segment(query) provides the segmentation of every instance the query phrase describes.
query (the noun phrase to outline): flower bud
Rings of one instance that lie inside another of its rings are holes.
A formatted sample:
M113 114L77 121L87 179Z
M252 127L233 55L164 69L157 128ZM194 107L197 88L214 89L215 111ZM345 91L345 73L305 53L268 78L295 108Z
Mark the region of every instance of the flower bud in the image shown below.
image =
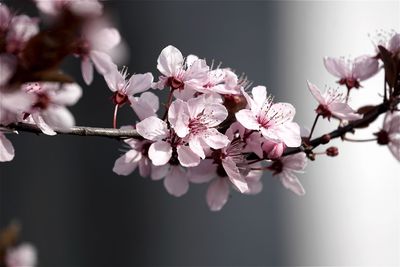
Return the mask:
M334 146L327 148L326 150L326 154L327 156L334 157L338 155L339 153L339 151L337 147L332 147Z
M321 138L321 142L322 144L326 144L329 143L330 139L331 141L331 136L328 134L324 134Z

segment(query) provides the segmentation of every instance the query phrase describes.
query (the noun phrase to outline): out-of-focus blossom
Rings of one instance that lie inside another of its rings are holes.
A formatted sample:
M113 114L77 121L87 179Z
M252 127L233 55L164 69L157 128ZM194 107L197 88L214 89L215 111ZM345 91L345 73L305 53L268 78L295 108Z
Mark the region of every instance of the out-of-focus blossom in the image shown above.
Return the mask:
M6 266L9 267L32 267L36 266L37 262L37 254L36 249L32 245L27 243L24 243L14 248L9 249L6 253L5 260Z
M11 161L14 157L14 149L12 144L1 131L1 128L0 131L0 162L2 162Z
M28 122L34 122L42 131L44 133L48 135L54 135L57 133L53 130L67 130L75 125L75 120L73 116L66 106L74 105L80 98L82 94L82 90L78 84L65 84L61 85L58 83L42 82L44 83L31 83L24 85L24 90L31 94L35 95L37 100L29 111L26 111L28 117L26 118Z
M305 190L298 179L295 174L303 172L307 164L307 158L305 153L299 153L292 155L283 157L279 159L274 160L272 164L267 168L272 171L273 171L273 175L277 175L283 186L298 195L301 196L305 194Z
M225 147L229 143L229 139L215 128L226 119L228 113L225 107L219 103L211 102L207 102L204 95L191 99L186 102L179 99L175 100L171 105L168 112L168 119L172 128L173 128L177 135L187 141L191 150L204 160L205 154L204 150L209 148L218 149Z
M267 97L267 92L265 86L257 86L252 89L253 99L247 93L243 91L244 96L245 96L250 109L243 109L236 113L236 119L247 129L252 130L261 131L261 134L267 139L277 142L282 142L289 147L297 147L301 145L300 128L297 123L292 122L295 114L295 109L290 103L273 103L271 97Z
M208 74L209 68L204 60L200 59L196 56L190 54L185 60L181 52L175 47L170 45L163 49L160 54L157 61L157 67L163 76L159 76L159 81L152 86L155 88L162 89L167 86L174 90L174 95L178 98L186 100L192 97L198 88L202 88L204 84L206 84L208 80Z
M24 15L20 15L18 16L14 16L12 19L7 32L6 41L6 51L9 53L17 54L22 51L27 41L39 32L39 28L38 26L39 20L36 18L32 18L28 16Z
M376 74L379 70L379 66L377 58L369 56L364 55L356 58L352 60L343 58L343 57L338 58L324 57L324 64L329 73L339 78L339 84L346 85L347 89L357 88L361 87L360 82L369 78Z
M189 180L187 175L187 171L176 163L171 164L169 163L159 166L152 166L151 173L151 180L159 180L164 178L164 185L168 193L176 197L179 197L183 195L188 191L189 187Z
M12 16L11 17L10 11L6 5L2 3L0 3L0 36L5 33L8 29Z
M376 39L374 42L376 46L376 50L379 54L379 51L378 46L382 46L387 50L393 54L397 54L400 53L400 34L394 31L389 32L383 31L381 31L377 33Z
M103 7L99 1L95 0L34 0L36 3L39 10L44 13L50 15L55 16L59 14L62 10L66 9L72 11L76 15L84 17L85 16L96 16L101 15Z
M376 134L377 138L377 142L382 145L387 145L389 149L395 158L400 162L400 112L390 112L390 111L386 113L384 121L382 130Z
M21 90L16 90L8 92L4 92L0 89L0 124L5 126L17 122L22 119L23 113L30 109L35 102L36 102L37 98L36 96L25 92Z
M316 113L320 115L324 118L330 119L332 117L343 120L347 120L350 121L362 118L361 114L357 114L345 101L345 97L344 94L335 89L329 88L323 95L319 90L316 85L315 85L310 82L306 82L308 83L308 87L310 91L314 97L319 103L319 105L316 110Z
M14 55L3 53L4 54L0 54L0 89L6 84L7 84L11 77L14 75L16 67L17 61Z

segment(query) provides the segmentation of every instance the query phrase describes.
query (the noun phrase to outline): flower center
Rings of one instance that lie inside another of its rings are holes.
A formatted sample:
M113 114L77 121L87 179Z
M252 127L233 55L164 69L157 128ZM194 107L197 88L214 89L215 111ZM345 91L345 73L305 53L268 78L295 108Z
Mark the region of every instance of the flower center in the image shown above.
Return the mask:
M267 169L268 169L272 171L273 171L273 175L275 175L282 172L283 170L283 165L282 161L278 160L274 161L273 162L269 167L268 165Z
M122 93L118 91L114 93L112 97L113 102L115 105L119 105L120 106L124 104L129 101L128 97L127 95Z
M341 85L346 85L347 89L350 90L353 88L354 88L358 89L360 86L360 82L359 84L358 80L350 78L343 78L338 81L338 83Z
M173 90L180 89L178 90L183 90L184 86L184 82L181 80L175 77L169 77L167 81L167 85L173 89Z
M383 130L382 130L374 135L378 136L377 137L377 140L378 144L383 145L387 145L390 141L389 135L388 135L387 131Z
M316 109L316 113L320 115L324 118L328 117L329 119L332 115L332 113L331 112L326 105L324 105L320 104Z
M37 93L37 101L33 106L34 108L43 109L41 110L47 109L51 101L48 95L44 93Z

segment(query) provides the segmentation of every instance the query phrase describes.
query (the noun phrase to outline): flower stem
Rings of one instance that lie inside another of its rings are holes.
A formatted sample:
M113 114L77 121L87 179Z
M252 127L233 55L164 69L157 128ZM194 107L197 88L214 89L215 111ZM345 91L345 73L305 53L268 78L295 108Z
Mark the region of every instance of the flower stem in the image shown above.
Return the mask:
M313 124L308 138L311 139L313 133L318 120L320 116L320 114L317 114L316 116Z
M163 116L163 121L165 121L167 117L169 108L172 102L173 90L171 87L168 98L167 103L165 106L165 112Z
M117 115L119 107L119 106L117 103L115 106L113 118L113 128L116 129L117 127Z

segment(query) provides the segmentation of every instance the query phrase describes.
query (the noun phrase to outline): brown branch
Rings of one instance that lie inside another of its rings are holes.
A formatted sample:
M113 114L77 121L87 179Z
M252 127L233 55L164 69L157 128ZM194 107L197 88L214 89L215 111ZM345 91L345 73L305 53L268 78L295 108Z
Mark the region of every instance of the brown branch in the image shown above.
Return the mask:
M91 127L75 126L68 130L61 131L59 130L54 130L59 134L69 135L86 136L92 136L105 137L117 139L135 138L138 139L142 138L135 129L129 130L125 129L103 128ZM38 134L42 134L42 131L36 125L25 123L18 123L12 124L5 128L22 132L26 132Z

